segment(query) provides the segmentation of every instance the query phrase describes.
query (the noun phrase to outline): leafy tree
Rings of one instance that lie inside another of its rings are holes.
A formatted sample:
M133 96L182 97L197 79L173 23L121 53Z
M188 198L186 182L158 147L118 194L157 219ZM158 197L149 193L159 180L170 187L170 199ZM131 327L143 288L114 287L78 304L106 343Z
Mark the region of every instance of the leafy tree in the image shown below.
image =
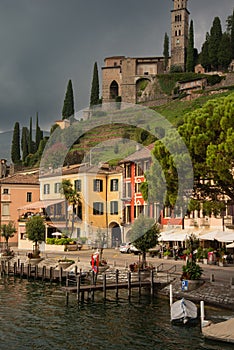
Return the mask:
M167 34L168 33L165 33L164 40L164 48L163 52L164 60L164 70L166 71L168 66L169 56L169 38Z
M193 162L195 181L195 195L198 194L202 200L208 197L213 200L218 200L220 195L226 195L234 201L234 181L232 171L234 164L234 151L233 147L234 139L234 121L233 117L234 111L234 93L226 97L209 100L203 107L185 115L185 123L179 127L179 132L183 138L189 150Z
M206 40L202 46L202 49L199 58L199 60L202 66L204 67L205 71L210 71L211 67L211 63L209 55L209 39L210 37L208 32L206 35Z
M35 245L35 249L34 253L35 257L39 256L39 246L38 244L43 242L45 239L45 226L43 218L40 216L33 216L27 221L26 226L26 234L28 239L32 241Z
M219 64L218 57L219 46L222 38L222 29L220 19L219 17L215 17L210 31L209 46L209 54L210 62L212 66L212 68L217 69Z
M194 35L193 22L192 19L190 23L189 34L188 47L187 52L186 69L187 72L193 72L194 70L195 63L194 52Z
M12 143L11 152L11 158L13 163L15 164L19 164L21 160L20 153L20 129L19 122L16 122L14 127Z
M99 96L99 82L98 71L97 62L95 62L93 70L92 86L91 89L90 103L90 107L97 105L100 103Z
M4 238L6 242L6 251L10 250L9 249L9 245L8 242L10 238L12 238L17 231L15 226L13 222L11 221L10 220L8 224L4 224L0 226L0 228L1 236L4 237Z
M23 127L22 130L21 144L22 156L22 161L25 162L26 158L27 157L29 153L28 146L29 135L29 131L27 127Z
M64 195L66 200L72 207L72 221L71 236L74 230L74 223L76 208L77 204L81 203L80 202L80 196L78 192L74 189L72 184L70 180L68 179L63 179L62 182L61 191ZM67 213L67 210L66 211Z
M139 249L142 253L142 264L144 268L146 265L146 253L149 249L154 247L157 244L159 235L159 227L156 223L155 225L154 219L145 216L141 214L134 222L131 229L130 239L133 243L137 249Z
M73 91L72 82L73 81L69 80L67 87L66 95L65 96L63 108L62 113L62 119L69 119L72 115L73 117L75 112L74 109L74 100Z

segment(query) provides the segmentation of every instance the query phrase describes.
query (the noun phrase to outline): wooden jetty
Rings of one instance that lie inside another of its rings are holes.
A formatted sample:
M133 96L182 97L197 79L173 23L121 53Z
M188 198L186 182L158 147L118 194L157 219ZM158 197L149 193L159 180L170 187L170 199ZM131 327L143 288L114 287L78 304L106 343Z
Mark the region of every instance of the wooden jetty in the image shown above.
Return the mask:
M35 279L45 281L56 282L60 282L65 281L68 276L68 272L62 269L63 268L58 269L55 267L43 265L41 266L29 264L22 262L18 258L18 260L13 262L9 260L0 260L0 275L15 276L22 278Z
M128 291L128 298L131 299L131 293L133 289L137 289L140 296L143 288L149 291L151 296L153 296L155 291L159 288L161 288L169 283L168 277L163 281L158 280L157 271L153 270L145 271L132 272L128 271L127 273L125 270L125 276L123 276L123 272L121 273L122 277L122 282L119 278L120 276L120 272L117 268L114 273L105 272L100 275L98 281L98 276L93 272L89 283L81 283L83 277L78 273L75 280L76 281L67 279L66 282L66 286L62 287L66 294L66 300L68 305L69 299L69 295L72 293L76 293L77 298L78 302L84 299L85 293L87 293L87 299L94 299L94 293L99 291L103 293L103 299L105 300L107 295L107 291L115 290L115 296L117 300L119 296L119 290L124 289ZM112 279L108 278L111 273ZM70 280L73 285L69 285Z
M107 291L115 290L115 295L118 300L120 290L124 289L128 291L128 298L131 298L132 289L137 289L140 296L143 289L148 290L151 295L153 296L156 290L170 283L174 278L173 274L176 270L176 266L172 266L169 270L163 271L163 263L153 269L146 271L142 271L132 272L124 270L124 271L116 269L96 274L93 271L85 274L81 271L78 271L76 264L73 269L73 273L63 269L62 267L43 265L42 262L38 265L32 265L26 262L21 262L20 259L14 259L10 260L0 260L0 275L15 276L23 278L61 283L62 289L66 294L66 300L68 304L70 294L76 293L78 302L84 299L86 292L87 294L87 299L94 298L94 292L103 292L103 298L106 299Z

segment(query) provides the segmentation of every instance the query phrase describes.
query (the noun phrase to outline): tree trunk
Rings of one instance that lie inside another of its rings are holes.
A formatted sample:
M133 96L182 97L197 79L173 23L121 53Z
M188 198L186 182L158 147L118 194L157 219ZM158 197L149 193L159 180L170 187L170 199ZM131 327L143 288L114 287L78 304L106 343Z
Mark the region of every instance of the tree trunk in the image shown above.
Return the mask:
M142 268L144 269L146 265L146 253L144 250L142 253Z

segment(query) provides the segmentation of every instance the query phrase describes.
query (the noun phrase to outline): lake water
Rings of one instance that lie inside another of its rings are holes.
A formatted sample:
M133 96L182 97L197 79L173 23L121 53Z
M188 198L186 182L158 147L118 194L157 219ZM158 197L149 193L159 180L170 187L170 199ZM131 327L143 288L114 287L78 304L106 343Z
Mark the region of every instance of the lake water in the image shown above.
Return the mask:
M108 300L103 302L101 294L95 296L95 301L86 301L78 306L75 295L70 296L68 305L66 305L65 293L61 290L60 285L16 279L10 277L0 279L0 350L24 350L28 349L39 350L75 350L80 349L85 350L98 349L115 350L134 350L143 349L172 350L225 349L233 349L234 345L218 343L205 340L201 334L199 325L189 328L171 325L169 313L169 300L155 297L152 302L148 295L143 296L133 295L130 303L127 298L127 293L120 291L120 299L116 301L111 293L107 293ZM206 308L206 316L215 320L220 321L233 316L230 311L213 308Z

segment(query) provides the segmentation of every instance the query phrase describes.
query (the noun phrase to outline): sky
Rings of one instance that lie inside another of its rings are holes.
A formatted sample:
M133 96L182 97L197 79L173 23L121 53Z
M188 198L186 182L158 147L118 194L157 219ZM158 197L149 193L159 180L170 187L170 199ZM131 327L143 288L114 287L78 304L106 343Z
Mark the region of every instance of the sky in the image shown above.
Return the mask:
M121 0L117 1L105 0L0 0L0 132L13 129L17 120L21 126L29 126L30 116L35 123L37 111L39 116L39 125L44 130L49 130L54 121L60 119L68 80L72 80L76 112L89 106L89 102L94 62L98 64L100 87L101 91L101 68L104 64L104 58L109 56L122 55L129 57L154 56L162 56L165 31L170 37L170 12L173 7L173 0ZM231 15L234 7L233 0L188 0L188 8L194 24L195 46L199 52L205 39L206 32L210 31L214 17L218 16L221 20L223 31L226 29L225 22L228 16Z

